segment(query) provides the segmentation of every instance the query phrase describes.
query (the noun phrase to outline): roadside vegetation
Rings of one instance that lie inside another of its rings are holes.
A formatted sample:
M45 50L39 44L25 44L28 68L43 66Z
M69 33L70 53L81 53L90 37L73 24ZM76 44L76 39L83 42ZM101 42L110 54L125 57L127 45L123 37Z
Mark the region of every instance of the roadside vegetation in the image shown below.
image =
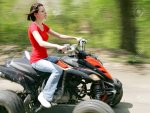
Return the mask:
M94 48L107 49L111 51L122 51L121 47L121 43L122 29L121 19L120 8L117 1L104 0L81 0L83 1L77 0L63 0L59 3L61 11L52 11L48 10L48 17L46 22L50 27L59 32L65 34L73 35L85 38L90 42L86 45L90 48ZM26 20L26 15L29 11L30 6L35 1L29 0L25 1L19 0L0 0L0 18L0 45L15 45L19 46L18 52L19 51L24 49L30 45L27 35L27 28L30 22ZM150 50L150 37L149 39L150 27L149 29L150 24L149 19L150 19L149 6L150 1L146 0L138 0L135 2L132 0L130 1L134 3L132 10L135 22L136 32L136 40L135 45L137 53L132 53L130 50L128 53L127 62L149 62ZM49 39L54 41L54 40L58 43L68 43L66 42L60 41L53 38ZM51 7L52 4L47 4L46 3L47 7ZM121 53L118 53L118 56L121 55Z

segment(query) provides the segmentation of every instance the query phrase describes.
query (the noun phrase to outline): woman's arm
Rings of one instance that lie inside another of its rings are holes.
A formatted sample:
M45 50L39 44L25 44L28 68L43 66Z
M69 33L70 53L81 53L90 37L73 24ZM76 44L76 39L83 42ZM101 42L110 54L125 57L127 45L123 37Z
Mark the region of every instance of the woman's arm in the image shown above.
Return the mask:
M38 43L40 46L45 47L55 48L59 49L63 49L65 47L63 46L59 46L61 45L51 43L44 41L38 31L33 31L32 33L35 39Z
M47 32L50 34L59 38L64 39L74 39L78 40L78 38L73 36L64 35L54 31L51 29Z

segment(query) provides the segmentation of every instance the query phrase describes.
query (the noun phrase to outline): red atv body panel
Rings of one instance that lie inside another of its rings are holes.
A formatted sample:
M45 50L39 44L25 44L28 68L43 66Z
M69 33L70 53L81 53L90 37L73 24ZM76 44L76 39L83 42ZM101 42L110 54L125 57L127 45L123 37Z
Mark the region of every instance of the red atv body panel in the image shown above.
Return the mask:
M86 56L85 60L91 64L95 67L97 68L102 72L110 79L112 79L111 75L109 73L98 60L90 56Z

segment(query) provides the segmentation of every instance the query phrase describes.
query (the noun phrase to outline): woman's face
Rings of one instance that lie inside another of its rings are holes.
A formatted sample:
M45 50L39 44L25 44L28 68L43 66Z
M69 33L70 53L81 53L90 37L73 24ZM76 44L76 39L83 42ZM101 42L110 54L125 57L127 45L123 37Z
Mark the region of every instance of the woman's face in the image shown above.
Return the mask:
M40 19L41 20L46 19L47 15L47 14L44 7L42 6L40 6L39 9L38 13L35 13L35 15L36 19Z

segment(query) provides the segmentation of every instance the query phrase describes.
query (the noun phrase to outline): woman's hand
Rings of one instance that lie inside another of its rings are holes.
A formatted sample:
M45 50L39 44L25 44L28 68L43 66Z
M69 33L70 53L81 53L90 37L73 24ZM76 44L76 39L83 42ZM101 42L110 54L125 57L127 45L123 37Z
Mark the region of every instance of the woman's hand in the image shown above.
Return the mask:
M57 48L58 51L65 52L67 48L68 47L64 46L58 45Z
M75 38L77 41L78 42L83 38L79 37L75 37Z

